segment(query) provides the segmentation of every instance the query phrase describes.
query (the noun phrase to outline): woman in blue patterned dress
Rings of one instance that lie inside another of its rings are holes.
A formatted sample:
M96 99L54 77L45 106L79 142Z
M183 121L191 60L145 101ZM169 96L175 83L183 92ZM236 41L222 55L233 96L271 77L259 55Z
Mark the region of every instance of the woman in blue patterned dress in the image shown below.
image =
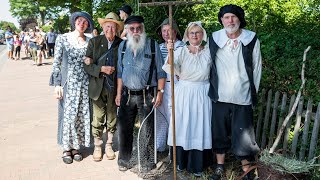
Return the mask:
M90 114L89 107L88 86L89 82L87 73L83 70L83 57L87 49L89 37L86 37L84 33L90 33L93 28L93 23L92 18L87 12L75 12L70 16L70 21L73 31L62 35L58 36L55 45L55 52L53 66L53 70L50 79L50 85L55 87L54 93L59 102L58 103L58 144L62 146L63 152L63 162L69 164L73 162L73 160L78 161L82 161L82 156L79 151L80 149L80 145L87 147L90 145Z

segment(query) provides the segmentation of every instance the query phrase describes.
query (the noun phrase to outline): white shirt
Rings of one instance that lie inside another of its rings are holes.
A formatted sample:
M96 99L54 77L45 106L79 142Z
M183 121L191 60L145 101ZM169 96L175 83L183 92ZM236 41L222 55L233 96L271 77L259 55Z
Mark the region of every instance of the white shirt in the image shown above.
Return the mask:
M251 42L255 35L255 33L251 31L243 29L239 37L235 40L239 41L236 47L233 40L229 39L224 29L222 29L213 33L213 38L219 47L219 48L216 54L216 63L218 79L218 93L219 97L218 101L223 102L236 104L241 105L248 105L252 104L251 99L250 84L246 70L244 61L242 53L242 44L247 45ZM253 79L256 90L258 91L259 85L260 84L262 65L261 60L260 43L257 38L252 54L253 58Z
M185 46L181 47L174 51L175 56L174 57L174 73L179 76L179 79L182 80L198 82L199 81L205 81L209 79L209 75L211 64L212 62L208 45L206 45L203 50L202 50L196 54L194 54L190 53L187 47L188 46ZM170 73L170 64L168 64L168 57L165 63L162 68L168 73Z

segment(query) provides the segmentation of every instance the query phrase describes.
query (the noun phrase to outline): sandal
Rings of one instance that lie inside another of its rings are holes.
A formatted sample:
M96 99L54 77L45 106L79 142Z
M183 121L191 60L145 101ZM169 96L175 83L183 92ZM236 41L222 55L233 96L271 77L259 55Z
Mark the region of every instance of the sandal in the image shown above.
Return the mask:
M83 160L83 158L79 151L75 149L73 149L72 148L71 153L73 157L73 161L74 160L79 162Z
M64 163L67 164L71 164L73 162L72 155L70 151L64 151L63 154L62 158Z

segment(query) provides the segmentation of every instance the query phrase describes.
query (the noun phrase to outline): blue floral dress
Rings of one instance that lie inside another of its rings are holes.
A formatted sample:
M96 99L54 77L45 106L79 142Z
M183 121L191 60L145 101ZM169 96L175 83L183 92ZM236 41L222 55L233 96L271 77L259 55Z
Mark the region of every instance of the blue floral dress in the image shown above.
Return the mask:
M50 78L50 86L63 86L63 99L59 100L58 105L58 137L57 135L58 144L62 146L63 150L80 149L80 145L88 147L90 146L90 114L89 107L88 84L89 84L88 75L84 70L83 65L83 58L86 52L89 39L90 38L86 37L86 42L79 42L73 33L67 33L57 37L55 48L55 53L53 65L53 71Z

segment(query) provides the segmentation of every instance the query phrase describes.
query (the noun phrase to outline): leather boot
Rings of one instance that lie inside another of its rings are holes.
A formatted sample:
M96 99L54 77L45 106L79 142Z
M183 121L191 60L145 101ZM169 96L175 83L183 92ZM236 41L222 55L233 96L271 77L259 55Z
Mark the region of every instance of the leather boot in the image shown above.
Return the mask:
M108 160L112 160L115 159L116 156L115 153L112 148L113 137L113 133L109 132L107 134L108 137L106 138L108 138L107 141L105 148L105 153Z
M93 155L93 160L97 162L102 160L102 150L101 146L103 142L100 138L94 138L94 146L95 144Z

